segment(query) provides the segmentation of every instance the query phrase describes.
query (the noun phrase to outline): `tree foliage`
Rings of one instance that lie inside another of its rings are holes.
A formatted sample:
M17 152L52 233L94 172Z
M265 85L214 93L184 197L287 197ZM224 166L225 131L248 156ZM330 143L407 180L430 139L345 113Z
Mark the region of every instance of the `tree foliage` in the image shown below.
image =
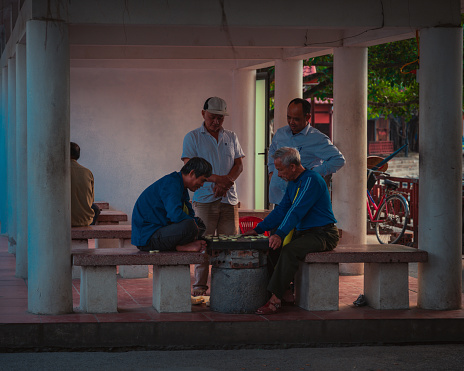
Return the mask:
M419 70L419 39L415 38L368 47L368 119L374 119L380 117L392 117L401 118L406 122L419 114L419 85L416 80L416 70ZM304 77L305 82L317 80L317 85L305 85L303 93L304 98L316 97L322 100L333 98L333 55L325 55L320 57L311 58L304 61L304 66L316 66L317 73ZM271 82L271 118L273 107L274 67L269 69ZM464 14L462 18L464 22Z
M385 117L391 115L395 117L403 117L406 121L418 114L419 90L415 72L418 67L418 48L416 38L374 46L368 48L368 118ZM317 74L308 76L305 80L312 80L316 77L319 84L311 87L304 92L304 98L316 97L323 100L333 97L333 54L314 58L303 61L305 65L317 67Z

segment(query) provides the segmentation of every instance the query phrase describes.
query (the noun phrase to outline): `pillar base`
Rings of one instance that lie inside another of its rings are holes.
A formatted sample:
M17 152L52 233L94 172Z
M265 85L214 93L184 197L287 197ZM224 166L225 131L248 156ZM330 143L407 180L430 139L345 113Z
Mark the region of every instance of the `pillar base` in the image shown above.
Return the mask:
M96 267L88 266L82 266L80 289L80 309L85 312L94 313L110 313L117 312L117 291L116 268L115 266L100 266Z
M364 288L364 292L368 305L376 309L409 309L408 271L408 263L365 263Z
M72 240L71 243L71 248L74 249L84 249L88 248L88 240ZM81 267L72 265L72 279L77 279L81 278Z
M153 307L159 312L191 312L190 276L190 265L177 265L175 266L153 266Z
M327 263L321 264L300 262L298 271L295 277L296 304L302 308L310 311L333 310L339 310L339 263Z

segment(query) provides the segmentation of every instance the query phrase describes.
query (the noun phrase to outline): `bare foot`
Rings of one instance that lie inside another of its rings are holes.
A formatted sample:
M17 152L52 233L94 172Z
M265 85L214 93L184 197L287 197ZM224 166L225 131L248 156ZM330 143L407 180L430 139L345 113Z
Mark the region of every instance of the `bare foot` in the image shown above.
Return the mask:
M190 243L184 245L180 245L176 246L176 250L178 251L185 252L200 252L205 250L206 248L206 241L202 240L197 240Z

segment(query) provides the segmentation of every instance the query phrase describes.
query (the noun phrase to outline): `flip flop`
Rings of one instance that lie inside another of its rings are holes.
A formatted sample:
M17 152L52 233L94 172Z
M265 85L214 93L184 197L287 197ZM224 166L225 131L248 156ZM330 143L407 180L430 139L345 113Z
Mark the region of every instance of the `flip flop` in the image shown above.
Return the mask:
M193 296L205 296L207 290L203 289L194 289L192 294L190 295Z
M275 303L268 301L265 305L257 309L256 314L261 315L267 315L279 313L281 309L281 304Z

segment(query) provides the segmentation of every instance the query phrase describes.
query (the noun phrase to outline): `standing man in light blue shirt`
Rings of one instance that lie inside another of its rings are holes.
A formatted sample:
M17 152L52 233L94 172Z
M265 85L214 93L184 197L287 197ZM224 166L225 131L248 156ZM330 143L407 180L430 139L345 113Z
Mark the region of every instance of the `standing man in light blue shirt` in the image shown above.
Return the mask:
M186 163L191 157L201 157L207 160L212 166L213 173L204 185L193 194L193 207L196 215L202 219L206 226L205 234L220 234L233 235L237 234L239 229L238 200L235 181L243 170L242 159L245 155L240 145L236 134L223 128L224 117L228 116L226 102L217 96L206 99L202 112L204 122L200 127L186 134L183 143L183 151L181 159ZM192 292L193 296L204 295L208 289L207 282L209 271L209 264L195 265L195 279Z
M311 116L311 105L306 99L296 98L289 103L287 110L287 120L288 126L278 129L273 137L268 156L268 170L270 179L269 194L269 202L275 204L279 204L282 199L286 189L287 185L286 181L278 177L275 167L273 156L276 150L282 147L291 147L295 148L299 151L301 158L301 163L305 169L314 170L326 179L328 178L345 164L345 159L341 152L335 147L327 136L316 129L309 124Z

